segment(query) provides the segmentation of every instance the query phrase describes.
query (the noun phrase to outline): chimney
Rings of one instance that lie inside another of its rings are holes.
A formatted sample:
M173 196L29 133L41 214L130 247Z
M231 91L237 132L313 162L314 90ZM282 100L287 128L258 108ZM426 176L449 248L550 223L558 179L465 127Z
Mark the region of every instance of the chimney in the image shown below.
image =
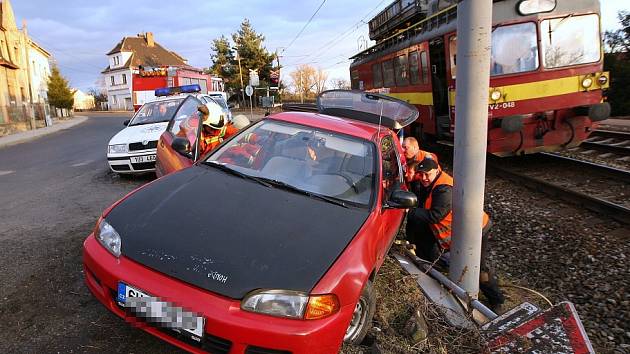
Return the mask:
M153 34L152 32L146 32L145 36L148 48L149 47L154 47L155 44Z

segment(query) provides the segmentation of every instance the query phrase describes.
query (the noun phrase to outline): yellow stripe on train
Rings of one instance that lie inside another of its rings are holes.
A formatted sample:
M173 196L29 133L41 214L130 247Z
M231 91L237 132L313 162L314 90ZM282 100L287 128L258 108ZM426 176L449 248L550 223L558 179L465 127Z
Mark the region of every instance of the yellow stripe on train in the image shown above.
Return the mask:
M488 101L489 104L518 101L532 99L542 98L567 94L572 93L604 89L609 88L610 77L608 72L598 72L596 73L534 82L494 87L490 87ZM433 92L420 92L400 93L387 93L387 95L400 99L412 104L419 105L433 105ZM449 105L454 105L456 95L455 91L449 91ZM598 80L601 75L605 75L608 79L604 85L599 84ZM585 88L582 84L586 78L591 79L591 85ZM496 91L500 93L500 98L496 100L492 100L492 93Z

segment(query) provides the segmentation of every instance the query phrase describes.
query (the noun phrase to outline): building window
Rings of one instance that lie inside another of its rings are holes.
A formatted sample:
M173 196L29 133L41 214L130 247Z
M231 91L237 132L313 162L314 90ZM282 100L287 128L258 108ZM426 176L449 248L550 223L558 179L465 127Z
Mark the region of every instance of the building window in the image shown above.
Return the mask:
M113 87L115 84L115 80L114 76L110 76L111 84Z
M123 84L127 84L127 79L126 74L122 74L122 82Z
M17 47L14 47L14 48L15 57L14 55L15 63L19 63L19 51Z
M113 57L114 66L116 66L120 64L120 60L119 56L114 56L116 57Z

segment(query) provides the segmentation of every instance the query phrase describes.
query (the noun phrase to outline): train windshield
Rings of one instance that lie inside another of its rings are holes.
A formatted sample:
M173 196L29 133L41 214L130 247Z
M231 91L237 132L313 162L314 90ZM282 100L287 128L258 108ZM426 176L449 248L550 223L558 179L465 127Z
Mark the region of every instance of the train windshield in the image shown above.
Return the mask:
M524 72L536 70L539 66L538 59L538 51L536 29L535 23L529 22L519 24L496 27L492 32L491 43L491 75L498 75Z
M541 21L541 39L542 45L544 66L547 68L554 68L596 62L600 60L600 46L599 17L595 14L590 15L576 16L570 15L560 18L545 20Z

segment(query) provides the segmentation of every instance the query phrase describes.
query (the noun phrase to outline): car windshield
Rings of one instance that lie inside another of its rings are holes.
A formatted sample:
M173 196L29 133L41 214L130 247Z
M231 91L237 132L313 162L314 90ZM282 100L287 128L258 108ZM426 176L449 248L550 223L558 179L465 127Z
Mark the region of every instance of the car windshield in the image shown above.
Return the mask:
M172 117L183 100L183 98L179 98L175 99L147 103L141 107L130 122L129 126L158 123L161 122L168 122Z
M374 188L375 168L375 152L374 145L368 141L310 127L269 120L265 120L244 131L221 147L206 160L206 164L221 164L246 175L258 178L271 187L287 187L317 197L324 197L329 200L341 201L350 205L368 207L371 202Z
M229 108L227 103L222 96L216 95L210 95L211 99L213 100L221 106L224 110L228 110Z

